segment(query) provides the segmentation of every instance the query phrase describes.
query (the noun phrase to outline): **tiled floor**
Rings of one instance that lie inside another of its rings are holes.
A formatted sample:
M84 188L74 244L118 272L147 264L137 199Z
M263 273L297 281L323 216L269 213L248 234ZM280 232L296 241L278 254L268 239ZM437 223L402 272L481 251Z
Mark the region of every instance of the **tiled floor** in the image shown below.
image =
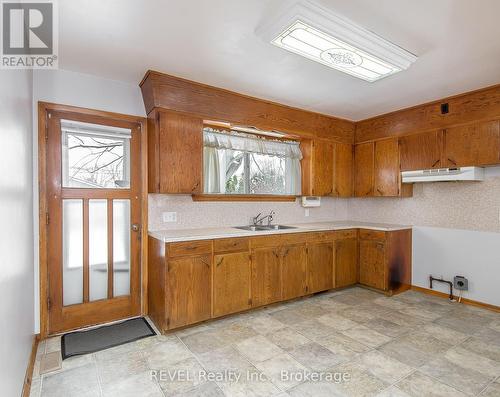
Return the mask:
M152 337L93 354L65 360L60 370L40 376L37 358L31 396L217 396L379 396L384 397L431 396L500 396L500 314L456 303L411 291L391 298L360 288L353 288L278 305L212 322L164 336ZM39 355L59 349L59 339L50 339L40 345ZM156 378L152 377L151 370L159 371Z

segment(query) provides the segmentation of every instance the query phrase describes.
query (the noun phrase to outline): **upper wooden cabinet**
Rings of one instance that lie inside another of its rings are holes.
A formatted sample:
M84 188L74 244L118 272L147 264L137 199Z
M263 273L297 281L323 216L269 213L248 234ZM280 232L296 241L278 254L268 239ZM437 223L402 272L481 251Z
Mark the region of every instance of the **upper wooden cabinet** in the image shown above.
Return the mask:
M444 167L469 166L478 166L491 165L500 163L500 135L499 120L484 122L449 128L444 130L444 142L443 161Z
M353 195L353 145L344 143L322 140L314 140L302 144L301 147L304 157L302 164L302 173L303 195L309 195L321 196L350 197Z
M202 192L202 140L203 120L182 114L160 110L154 110L148 117L148 184L150 193L191 194Z
M441 160L442 132L441 129L436 131L433 131L406 136L399 139L400 147L400 157L401 171L416 170L438 168L442 167Z
M412 192L411 185L401 185L398 139L394 138L374 142L359 144L355 146L355 196L360 197L383 196L410 196Z

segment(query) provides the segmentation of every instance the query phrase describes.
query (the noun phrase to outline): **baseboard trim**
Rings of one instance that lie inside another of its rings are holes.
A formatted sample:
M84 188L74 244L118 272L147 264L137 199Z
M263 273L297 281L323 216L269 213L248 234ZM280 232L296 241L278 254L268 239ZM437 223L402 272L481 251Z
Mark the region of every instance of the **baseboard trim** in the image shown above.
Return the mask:
M500 312L500 306L497 306L486 303L481 302L465 298L461 298L461 303L486 309L497 312ZM411 289L416 291L444 298L449 299L449 294L417 286L411 285ZM454 295L454 299L458 299L458 296Z
M33 372L37 353L38 345L40 340L40 336L41 335L37 334L33 336L32 348L27 368L24 381L22 392L22 397L29 397L31 388Z

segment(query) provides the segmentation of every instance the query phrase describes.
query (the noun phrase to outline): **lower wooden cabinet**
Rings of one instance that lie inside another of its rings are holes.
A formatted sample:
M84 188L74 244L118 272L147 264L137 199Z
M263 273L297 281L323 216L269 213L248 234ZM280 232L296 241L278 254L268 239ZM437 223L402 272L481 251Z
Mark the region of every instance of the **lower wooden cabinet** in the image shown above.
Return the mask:
M245 310L251 307L251 292L250 288L251 274L251 269L250 256L249 252L236 252L234 253L214 254L213 289L213 316L217 317Z
M386 275L385 256L385 243L382 241L364 240L360 240L359 247L359 257L360 275L359 282L364 285L378 289L385 290L387 289L386 281L387 279Z
M326 290L333 288L333 240L329 241L314 243L308 243L307 250L307 279L308 293L313 293Z
M211 254L197 256L174 258L168 260L166 276L166 304L167 318L166 323L168 328L175 328L205 320L211 318Z
M358 283L359 278L358 253L358 240L356 235L355 237L342 238L335 241L335 259L334 263L335 275L335 287L337 288L349 286Z
M272 247L268 248L259 248L251 250L252 268L251 286L252 306L255 307L260 306L276 302L281 300L281 269L280 265L281 259L279 247Z
M282 248L282 300L286 300L296 298L304 295L308 293L306 273L307 269L307 262L306 243L296 245L287 245Z

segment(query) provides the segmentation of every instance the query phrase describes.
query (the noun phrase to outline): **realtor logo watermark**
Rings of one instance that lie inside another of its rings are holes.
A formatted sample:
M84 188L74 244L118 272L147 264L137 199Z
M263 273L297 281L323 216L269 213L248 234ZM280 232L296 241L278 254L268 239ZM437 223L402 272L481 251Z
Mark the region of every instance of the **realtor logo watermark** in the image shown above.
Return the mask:
M1 5L1 17L2 25L1 34L2 50L0 67L14 69L54 69L58 67L58 16L57 2L53 0L34 0L14 1L2 0Z

